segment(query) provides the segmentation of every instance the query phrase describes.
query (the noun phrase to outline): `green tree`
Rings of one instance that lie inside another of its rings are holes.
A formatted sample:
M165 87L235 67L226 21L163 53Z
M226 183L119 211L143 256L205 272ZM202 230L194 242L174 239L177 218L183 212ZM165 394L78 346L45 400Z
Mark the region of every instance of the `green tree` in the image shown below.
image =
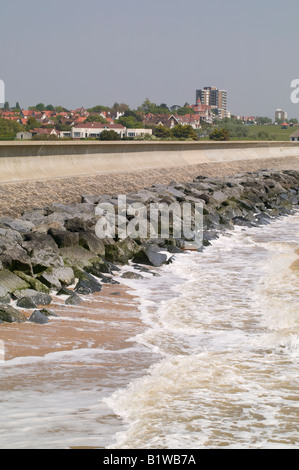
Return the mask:
M16 136L17 132L21 131L24 129L22 125L14 121L9 120L1 118L0 119L0 140L13 140Z
M183 125L179 124L175 126L174 126L171 131L172 135L176 138L183 139L190 139L197 140L198 136L196 132L192 127L191 125Z
M4 104L4 110L9 110L10 108L9 103L7 100Z
M94 114L95 115L90 115L86 118L85 122L94 122L107 123L107 120L102 116Z
M37 111L41 112L45 110L45 105L43 103L39 103L35 106L36 110Z
M186 106L184 106L180 108L175 112L179 115L194 114L195 114L195 112L193 108Z
M171 132L170 128L167 127L162 125L163 124L160 124L156 126L154 130L154 134L157 138L161 138L161 139L170 137L171 136Z
M219 129L218 128L214 129L210 134L209 138L210 140L221 141L226 141L230 140L230 134L229 130L223 127Z
M50 104L46 106L45 109L47 111L55 111L55 109L53 105Z
M122 124L124 127L133 129L138 128L143 128L143 124L135 119L135 117L131 116L122 116L118 119L118 123Z
M42 127L42 124L33 117L31 116L27 119L27 123L26 126L27 130L29 130Z
M107 141L107 140L111 141L116 140L120 140L120 137L118 133L112 130L105 130L100 133L100 140Z

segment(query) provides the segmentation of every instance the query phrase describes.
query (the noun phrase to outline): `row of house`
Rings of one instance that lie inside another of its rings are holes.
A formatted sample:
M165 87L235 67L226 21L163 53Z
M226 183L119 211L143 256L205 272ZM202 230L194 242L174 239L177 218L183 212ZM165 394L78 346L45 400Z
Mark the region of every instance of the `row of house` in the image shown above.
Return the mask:
M112 130L118 134L121 139L127 137L134 138L144 136L145 134L152 135L152 129L128 129L120 124L104 124L97 122L82 122L73 126L70 131L60 131L54 128L41 128L33 129L29 132L25 131L18 132L16 138L19 140L28 140L37 135L46 137L53 136L60 138L84 139L87 138L99 138L101 133L105 130Z

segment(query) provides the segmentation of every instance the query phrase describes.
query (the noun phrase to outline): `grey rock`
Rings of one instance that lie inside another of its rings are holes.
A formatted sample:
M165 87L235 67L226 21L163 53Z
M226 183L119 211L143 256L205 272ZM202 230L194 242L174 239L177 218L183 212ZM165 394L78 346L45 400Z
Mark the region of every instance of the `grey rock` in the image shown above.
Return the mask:
M74 305L72 306L80 305L83 301L80 296L75 293L73 293L65 300L65 304L68 305Z
M48 323L48 317L40 311L39 310L35 310L30 317L29 320L31 322L39 324L44 324Z
M9 305L0 305L0 319L4 322L15 323L13 322L20 323L25 322L27 319L26 315L22 312L16 309Z
M37 307L37 306L30 297L23 297L18 300L16 305L21 308L28 309L36 309Z
M2 294L5 295L8 293L13 293L18 290L27 289L30 285L25 281L16 275L12 273L8 270L4 269L4 270L0 271L0 286Z
M75 232L63 231L58 230L51 228L48 232L55 241L59 248L70 247L70 246L79 245L79 234Z
M150 245L146 246L146 245L142 247L142 248L138 253L138 254L134 256L133 261L134 262L142 264L148 264L157 267L162 266L167 260L167 255L163 253L159 252L162 251L158 245Z
M10 228L15 231L24 233L29 232L33 227L34 229L34 224L31 222L24 220L18 219L14 219L10 217L1 217L0 220L0 224L1 224Z
M140 274L129 271L128 272L124 272L121 276L121 278L132 279L143 279L144 277Z

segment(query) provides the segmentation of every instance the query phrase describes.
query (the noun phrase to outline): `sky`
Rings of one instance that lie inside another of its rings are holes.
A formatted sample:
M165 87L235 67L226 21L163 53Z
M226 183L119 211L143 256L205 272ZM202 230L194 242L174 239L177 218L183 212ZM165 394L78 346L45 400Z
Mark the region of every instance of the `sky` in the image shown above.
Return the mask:
M41 102L73 109L83 106L87 108L97 105L112 106L115 102L128 104L134 110L148 98L156 104L165 103L169 106L176 105L195 104L195 90L206 86L214 86L228 91L228 109L233 115L274 117L275 109L280 108L288 112L288 117L299 117L299 105L291 102L291 81L299 78L298 52L299 48L299 0L291 0L127 0L52 0L48 2L37 0L1 0L0 15L0 78L5 82L5 97L12 107L18 101L23 109Z

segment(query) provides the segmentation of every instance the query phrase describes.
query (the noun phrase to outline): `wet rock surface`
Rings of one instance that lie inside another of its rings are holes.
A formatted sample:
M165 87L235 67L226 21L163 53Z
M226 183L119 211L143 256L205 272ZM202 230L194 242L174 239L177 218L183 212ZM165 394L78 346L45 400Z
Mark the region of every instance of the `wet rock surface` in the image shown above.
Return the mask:
M292 170L272 171L265 169L218 178L200 175L185 183L172 181L168 184L159 184L126 194L126 206L119 204L118 195L83 195L81 204L54 204L25 212L20 218L0 217L0 321L5 322L16 322L27 321L21 309L35 309L31 322L44 323L44 313L37 313L39 305L48 306L51 302L51 292L67 296L66 304L77 305L82 301L81 296L101 291L103 283L119 283L114 277L121 267L132 263L139 272L171 262L176 253L182 253L192 240L192 232L183 230L180 237L174 236L175 224L182 221L183 215L169 217L169 236L151 232L153 225L150 215L152 205L169 207L173 204L180 208L187 203L192 207L197 203L202 209L202 245L197 249L202 250L225 230L233 230L235 225L251 227L269 223L272 218L293 213L299 206L299 171ZM140 234L134 238L128 234L125 238L121 229L129 226ZM106 222L111 225L104 238L98 236L98 226L103 228ZM141 278L141 274L134 273L123 276ZM190 209L191 221L194 225L194 210ZM160 220L156 228L161 228L163 224ZM137 213L140 217L136 224Z

